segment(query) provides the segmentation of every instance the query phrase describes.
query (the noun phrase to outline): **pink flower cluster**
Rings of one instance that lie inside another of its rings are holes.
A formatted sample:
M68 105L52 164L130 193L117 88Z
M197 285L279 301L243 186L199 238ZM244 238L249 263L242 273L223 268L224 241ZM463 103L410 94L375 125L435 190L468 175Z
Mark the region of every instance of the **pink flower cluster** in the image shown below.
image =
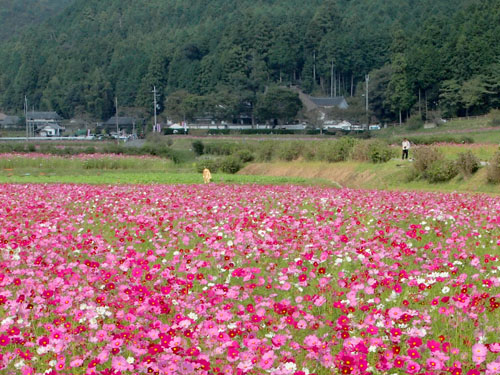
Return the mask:
M399 192L339 190L292 186L99 186L55 185L0 185L0 372L7 374L85 374L90 375L167 374L237 375L270 373L281 375L406 373L411 374L494 375L500 373L500 275L498 271L500 236L500 198L490 196Z
M158 160L162 159L159 157L148 155L135 155L113 154L106 153L106 154L99 153L87 154L83 153L79 154L57 155L40 153L35 152L31 153L20 153L12 152L10 153L0 153L0 159L13 159L18 158L39 160L62 159L80 160L109 159L116 160L131 159L154 160Z

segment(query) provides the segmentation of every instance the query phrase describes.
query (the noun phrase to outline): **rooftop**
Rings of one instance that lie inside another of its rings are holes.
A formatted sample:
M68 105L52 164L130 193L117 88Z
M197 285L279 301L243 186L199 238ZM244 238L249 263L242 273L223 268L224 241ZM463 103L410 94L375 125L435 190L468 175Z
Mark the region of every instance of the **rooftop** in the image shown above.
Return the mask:
M30 120L61 120L62 118L55 112L41 112L33 111L27 113L27 119Z

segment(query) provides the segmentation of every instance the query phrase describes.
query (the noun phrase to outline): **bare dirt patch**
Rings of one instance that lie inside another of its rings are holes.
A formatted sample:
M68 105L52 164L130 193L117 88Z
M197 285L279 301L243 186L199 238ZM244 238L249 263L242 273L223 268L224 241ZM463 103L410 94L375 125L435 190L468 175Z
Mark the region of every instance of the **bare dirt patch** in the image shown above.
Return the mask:
M343 187L356 188L361 188L369 186L371 181L376 178L376 174L372 171L358 171L355 163L337 163L333 164L321 163L302 163L254 163L247 166L239 172L240 174L251 175L262 175L282 177L286 176L291 177L314 178L327 180Z

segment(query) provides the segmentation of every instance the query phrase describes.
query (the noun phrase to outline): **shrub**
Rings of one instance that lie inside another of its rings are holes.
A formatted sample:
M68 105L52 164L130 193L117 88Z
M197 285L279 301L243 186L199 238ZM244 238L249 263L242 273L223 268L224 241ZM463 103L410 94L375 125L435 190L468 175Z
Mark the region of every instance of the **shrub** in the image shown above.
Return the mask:
M352 132L348 135L351 136L352 136L357 139L361 139L366 140L372 138L372 132L370 131L355 131L357 132Z
M239 148L239 146L235 143L219 142L215 142L213 143L209 143L204 145L204 153L209 154L222 156L225 155L230 155L236 152Z
M414 131L420 129L424 126L424 121L418 116L413 116L406 122L406 126L408 130L410 130Z
M409 182L411 182L420 178L421 176L421 174L414 168L407 168L404 177L404 181Z
M256 151L258 161L267 162L272 160L274 156L276 147L275 146L275 142L271 141L264 141L259 143L259 145Z
M383 163L388 161L394 156L394 152L390 146L383 142L378 140L370 141L359 142L354 146L353 151L353 159L361 161L369 161L375 163Z
M122 154L124 153L124 148L122 145L116 144L107 144L103 149L103 153Z
M236 157L240 159L241 162L245 163L250 162L254 160L254 156L252 152L250 150L246 149L240 149L235 155Z
M423 173L436 161L440 160L444 160L442 153L438 149L431 147L420 147L415 149L414 154L414 167L419 173Z
M317 158L318 152L318 143L316 142L307 142L304 146L303 154L305 159L309 161L315 160Z
M89 146L85 148L84 147L83 153L88 154L95 154L96 152L96 150L94 146Z
M487 168L487 181L490 183L496 184L500 183L500 152L497 152L490 161L490 162Z
M209 169L212 173L216 173L219 169L219 160L217 159L211 159L207 158L205 159L201 159L197 162L196 167L197 172L202 173L202 172L205 168Z
M489 124L491 126L500 126L500 110L496 109L497 110L492 110L489 115L490 119Z
M325 142L322 147L320 153L320 158L329 162L339 162L348 160L353 150L354 146L356 142L353 138L347 137L343 137L338 140L333 142Z
M461 174L467 177L471 176L473 174L478 170L480 166L480 161L470 150L464 153L460 153L456 162L457 167Z
M191 156L190 152L187 150L182 150L172 149L167 147L167 153L165 157L169 158L171 160L176 164L180 164L190 160Z
M157 156L162 157L169 157L170 153L170 149L167 146L159 144L155 144L151 143L152 144L145 144L145 145L141 147L141 152L147 155ZM116 148L111 147L111 148L104 149L106 153L123 153L124 150ZM113 146L116 147L120 147L118 146Z
M303 148L303 142L281 142L278 147L278 157L280 160L291 161L298 159L301 156Z
M424 176L428 181L432 183L445 182L450 180L458 174L458 170L455 162L448 160L443 159L441 160L436 160L430 164L430 166L424 171Z
M69 155L74 155L80 152L78 151L80 150L75 149L72 147L64 147L62 150L64 154Z
M200 140L196 140L192 142L192 146L194 153L198 156L199 156L203 155L204 151L204 145L202 141Z
M384 163L389 161L393 157L394 153L390 146L384 143L379 141L371 142L370 141L368 149L370 161L374 163Z
M148 133L146 136L146 141L149 143L158 144L162 144L164 139L160 133L152 132L153 133Z
M353 153L352 158L355 160L359 161L363 161L365 162L370 160L369 146L370 142L358 142L353 148Z
M458 141L460 142L458 143L468 144L472 144L474 143L474 139L472 137L468 136L461 136L463 137L459 137Z
M220 161L220 170L225 173L234 174L238 172L241 169L243 165L241 161L236 157L232 156L227 156Z

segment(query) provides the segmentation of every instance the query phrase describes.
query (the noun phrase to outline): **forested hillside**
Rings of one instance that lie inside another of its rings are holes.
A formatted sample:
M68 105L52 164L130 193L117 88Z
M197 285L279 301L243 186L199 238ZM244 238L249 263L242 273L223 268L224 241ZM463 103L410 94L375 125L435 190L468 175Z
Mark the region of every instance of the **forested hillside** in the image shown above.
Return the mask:
M0 0L0 41L9 38L30 26L36 25L57 14L75 0Z
M482 112L499 105L500 59L500 0L309 0L190 0L77 0L61 14L31 31L0 46L0 107L11 110L22 108L24 95L38 108L55 110L66 117L81 114L105 119L114 113L113 98L117 96L121 106L151 109L153 84L160 92L161 112L165 103L172 114L189 118L199 114L210 113L219 118L228 118L244 109L257 110L265 88L277 84L298 84L304 91L329 96L332 86L336 95L362 94L355 86L362 85L366 74L370 74L370 110L380 119L396 119L398 115L426 107L440 109L450 115L468 112Z

